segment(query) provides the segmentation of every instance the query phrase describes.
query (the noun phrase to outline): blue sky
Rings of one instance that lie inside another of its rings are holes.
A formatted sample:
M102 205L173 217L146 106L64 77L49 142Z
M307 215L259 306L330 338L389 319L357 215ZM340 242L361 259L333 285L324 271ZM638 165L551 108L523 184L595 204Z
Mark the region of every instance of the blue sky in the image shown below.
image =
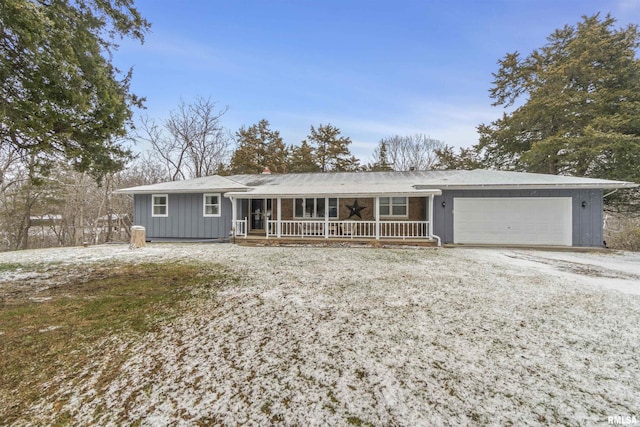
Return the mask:
M230 109L223 118L223 125L234 132L242 126L250 126L265 117L288 144L299 144L309 133L310 126L331 123L352 139L351 151L366 164L380 139L388 136L422 133L456 147L469 147L477 142L476 126L501 117L502 109L492 106L488 93L498 60L508 52L517 51L526 54L545 43L547 35L566 24L575 24L585 15L610 12L618 21L618 26L640 23L640 0L496 0L378 1L290 0L215 1L136 0L137 8L153 25L143 45L124 40L114 58L120 68L134 67L133 93L147 98L145 115L161 121L183 100L188 103L199 97L209 98ZM139 143L133 148L142 152L146 147Z

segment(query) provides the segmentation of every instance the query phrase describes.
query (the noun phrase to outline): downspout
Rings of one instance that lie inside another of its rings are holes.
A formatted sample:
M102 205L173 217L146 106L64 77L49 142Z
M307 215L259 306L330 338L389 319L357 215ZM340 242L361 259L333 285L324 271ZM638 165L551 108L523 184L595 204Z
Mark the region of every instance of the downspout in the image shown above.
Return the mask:
M441 248L441 238L438 236L433 234L433 221L434 223L433 214L433 207L434 195L430 193L429 198L428 206L429 216L429 236L432 240L434 237L437 241L437 246Z
M604 236L604 232L607 228L607 224L608 214L605 210L604 212L603 223L602 222L603 234L603 238ZM615 193L620 189L617 188L612 191L604 195L603 196L603 202L606 197L611 195ZM606 249L607 248L606 241L603 240L603 245Z

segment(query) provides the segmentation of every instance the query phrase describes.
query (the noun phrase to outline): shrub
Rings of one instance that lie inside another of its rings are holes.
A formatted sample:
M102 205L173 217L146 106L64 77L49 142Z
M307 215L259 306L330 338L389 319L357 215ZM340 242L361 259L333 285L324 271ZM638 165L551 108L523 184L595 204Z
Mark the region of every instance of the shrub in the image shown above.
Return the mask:
M605 212L605 226L604 233L608 248L632 251L640 251L640 216L631 214Z

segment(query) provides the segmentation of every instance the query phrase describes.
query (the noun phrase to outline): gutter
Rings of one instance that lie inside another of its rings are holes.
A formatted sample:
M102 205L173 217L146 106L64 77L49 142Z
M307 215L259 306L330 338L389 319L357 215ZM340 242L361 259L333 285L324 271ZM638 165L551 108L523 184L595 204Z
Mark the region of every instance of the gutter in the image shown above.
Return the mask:
M580 184L495 184L456 185L440 185L438 186L444 190L497 190L520 189L529 189L533 190L546 189L610 189L631 188L638 187L640 184L628 182L619 182L621 183L609 184L600 184L600 185L588 183ZM416 188L420 190L430 186L422 185L417 185Z
M194 188L192 189L165 189L143 190L131 190L127 189L115 190L114 193L119 194L127 194L131 195L138 194L189 194L212 193L233 192L237 192L243 194L241 189L233 188L224 188L220 189L216 188Z

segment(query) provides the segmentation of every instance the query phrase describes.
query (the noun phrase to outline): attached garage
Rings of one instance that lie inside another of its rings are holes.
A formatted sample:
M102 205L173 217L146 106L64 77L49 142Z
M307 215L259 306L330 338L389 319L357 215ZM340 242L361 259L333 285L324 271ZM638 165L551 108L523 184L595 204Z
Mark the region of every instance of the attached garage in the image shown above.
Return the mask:
M510 244L572 246L572 197L535 197L471 198L455 197L453 201L453 228L454 244Z

